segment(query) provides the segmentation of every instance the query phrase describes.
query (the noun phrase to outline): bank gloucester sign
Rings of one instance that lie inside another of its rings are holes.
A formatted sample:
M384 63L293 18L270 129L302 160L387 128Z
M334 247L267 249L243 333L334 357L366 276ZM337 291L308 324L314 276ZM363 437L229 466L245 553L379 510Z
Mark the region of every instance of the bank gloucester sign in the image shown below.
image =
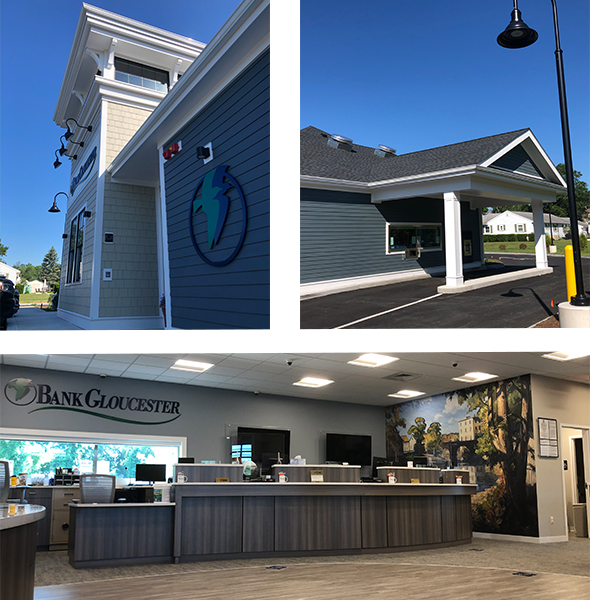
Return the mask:
M131 424L148 425L159 425L172 422L180 417L180 402L174 401L123 395L113 395L104 393L98 388L92 388L85 391L55 390L49 385L45 383L35 383L32 379L24 378L13 378L6 384L3 391L5 399L12 404L27 409L29 414L41 411L62 411L80 413L98 418Z

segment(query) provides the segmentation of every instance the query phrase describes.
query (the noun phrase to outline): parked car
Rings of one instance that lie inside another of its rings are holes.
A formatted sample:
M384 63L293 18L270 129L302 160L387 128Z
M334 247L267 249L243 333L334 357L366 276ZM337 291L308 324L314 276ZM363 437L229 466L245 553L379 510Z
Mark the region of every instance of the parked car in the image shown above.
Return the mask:
M19 308L19 299L20 295L11 280L4 278L0 278L1 289L0 294L0 330L7 330L7 319L15 315Z

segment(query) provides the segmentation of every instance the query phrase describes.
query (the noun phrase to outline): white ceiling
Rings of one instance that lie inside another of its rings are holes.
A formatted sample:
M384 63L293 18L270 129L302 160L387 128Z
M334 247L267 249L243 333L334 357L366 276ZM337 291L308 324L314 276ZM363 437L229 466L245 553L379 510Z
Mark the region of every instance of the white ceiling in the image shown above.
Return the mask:
M134 379L247 391L264 394L270 394L372 405L385 406L402 401L387 396L403 389L411 389L423 392L428 396L465 388L473 384L457 382L452 378L474 371L488 372L502 379L530 373L590 384L590 356L566 362L559 362L542 358L542 352L497 353L390 353L400 360L381 367L371 368L349 365L347 361L357 358L360 353L274 354L179 354L145 355L132 354L36 355L0 355L0 364ZM177 359L184 359L211 363L215 366L201 374L170 369ZM317 389L293 386L302 377L316 377L334 380L333 384ZM400 373L416 375L412 381L395 381L387 378Z

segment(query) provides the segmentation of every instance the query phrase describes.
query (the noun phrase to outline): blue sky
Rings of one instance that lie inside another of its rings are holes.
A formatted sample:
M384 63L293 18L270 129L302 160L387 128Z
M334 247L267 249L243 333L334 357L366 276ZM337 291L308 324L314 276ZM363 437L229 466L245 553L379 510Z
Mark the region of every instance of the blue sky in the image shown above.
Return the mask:
M58 205L63 212L56 214L47 213L56 193L69 190L69 162L64 161L61 167L54 169L55 151L60 146L59 139L64 132L52 120L82 4L79 0L61 0L57 3L43 0L0 1L0 241L10 249L3 261L11 265L17 262L39 265L49 249L54 246L60 255L66 205L64 196L58 196ZM89 4L207 43L240 4L240 0L178 0L171 2L148 0L98 0Z
M301 0L301 128L312 125L328 132L352 138L355 143L369 146L388 145L401 154L528 127L533 132L555 164L564 161L558 98L552 9L550 0L520 0L519 5L523 20L540 34L538 41L528 48L517 50L504 49L496 43L496 37L509 24L513 3L509 0L373 0L364 4L354 0ZM589 130L590 66L590 5L588 0L557 1L566 80L574 169L583 173L583 180L590 182Z

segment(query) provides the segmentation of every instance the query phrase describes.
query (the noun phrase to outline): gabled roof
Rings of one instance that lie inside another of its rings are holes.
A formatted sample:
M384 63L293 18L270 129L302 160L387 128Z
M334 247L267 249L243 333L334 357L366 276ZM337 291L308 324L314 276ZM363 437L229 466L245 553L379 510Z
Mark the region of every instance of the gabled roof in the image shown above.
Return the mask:
M564 184L557 171L528 128L406 154L378 156L374 148L353 144L344 148L328 145L330 134L311 126L301 130L301 161L300 172L302 176L368 183L401 179L471 167L490 172L490 168L498 172L499 159L521 144L526 145L534 157L535 176L531 176L530 180L551 182L560 185ZM526 173L516 172L519 178L529 179Z

